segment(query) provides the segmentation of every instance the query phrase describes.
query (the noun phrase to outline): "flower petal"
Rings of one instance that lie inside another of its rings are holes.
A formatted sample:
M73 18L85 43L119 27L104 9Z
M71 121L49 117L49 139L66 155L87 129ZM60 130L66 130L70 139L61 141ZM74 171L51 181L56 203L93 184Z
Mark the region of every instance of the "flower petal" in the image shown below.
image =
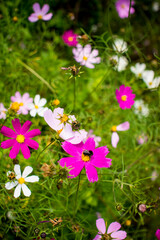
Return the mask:
M31 192L29 188L24 184L22 184L22 190L24 195L28 197L31 195Z
M62 158L57 162L59 163L61 167L66 167L64 166L69 167L73 165L78 161L79 161L79 159L75 157L64 157L66 158Z
M38 12L41 11L39 3L35 3L34 2L33 7L34 12Z
M48 4L44 4L41 10L41 11L44 15L48 12L50 8Z
M12 124L14 129L17 134L20 134L21 126L20 120L16 118L12 120Z
M39 181L39 177L34 175L30 176L25 178L25 182L38 182Z
M97 234L93 240L98 240L102 238L101 235Z
M127 121L117 126L117 131L124 131L129 129L130 127L130 123Z
M19 179L21 176L21 172L20 165L19 164L15 164L14 169L15 174L16 172L16 179Z
M5 188L8 190L9 190L15 187L18 183L18 181L14 181L16 182L8 182L5 184Z
M114 148L116 148L119 141L119 137L117 133L118 132L113 132L111 138L111 143Z
M42 19L45 21L47 21L51 19L53 15L54 14L50 13L46 15L44 15Z
M72 130L72 126L71 125L67 123L63 129L60 133L59 135L62 139L67 140L74 137L74 132Z
M100 218L96 220L96 224L97 228L98 229L100 233L105 234L106 230L106 226L105 222L103 218Z
M121 228L121 224L117 222L112 222L109 226L107 232L107 234L109 234L113 232L117 231Z
M119 239L121 240L126 238L127 237L127 233L124 231L115 231L117 232L113 232L111 235L112 238Z
M36 136L41 134L41 131L38 129L34 129L30 131L25 134L25 137L28 138L32 138Z
M26 145L32 148L37 150L39 148L39 144L35 141L31 139L26 139L25 142L25 144L28 144Z
M34 99L35 106L36 105L38 105L39 107L40 96L41 95L37 94Z
M12 147L16 142L16 140L14 139L9 139L7 140L2 142L1 145L2 148L5 149Z
M84 144L82 142L78 144L74 145L66 141L64 142L63 142L61 146L62 146L62 147L66 152L72 156L76 156L77 158L77 156L81 158L82 150L82 148Z
M11 128L4 126L0 129L2 130L0 131L4 136L12 138L16 138L17 136L17 135Z
M22 188L21 184L18 184L16 188L15 189L14 193L14 197L17 198L20 196L21 192L21 188Z
M23 143L19 146L21 147L21 151L25 159L31 158L30 157L30 151L28 147L25 143Z
M70 167L71 169L69 173L71 176L68 177L73 178L74 178L78 176L83 168L84 166L84 162L80 161L77 162Z
M86 170L86 174L89 181L92 182L98 181L98 176L96 168L89 163L85 165Z
M32 123L31 121L27 120L23 125L21 129L21 134L25 134L29 129L31 127Z
M30 111L30 115L33 117L35 117L37 113L37 109L33 109Z
M95 143L94 138L88 138L84 144L83 146L83 150L89 150L94 151L95 149Z
M22 174L22 177L25 178L33 171L33 168L31 166L27 166L27 168L26 166Z
M15 142L15 143L10 151L9 156L11 159L17 158L15 157L18 155L20 148L20 144L17 142Z

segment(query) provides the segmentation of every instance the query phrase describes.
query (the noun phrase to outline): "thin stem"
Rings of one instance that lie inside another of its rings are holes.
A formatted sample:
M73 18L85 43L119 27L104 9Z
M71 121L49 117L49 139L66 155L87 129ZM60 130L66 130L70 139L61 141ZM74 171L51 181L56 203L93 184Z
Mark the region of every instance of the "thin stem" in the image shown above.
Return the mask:
M55 140L51 142L50 142L39 154L37 158L37 162L39 158L39 157L50 145L55 143L57 141Z
M0 132L1 130L8 118L6 118L3 123L1 127L0 128Z
M73 109L75 112L76 102L76 77L74 77L74 102Z
M75 203L75 207L74 218L77 212L77 202L79 189L80 183L80 178L81 172L79 175L77 187L76 194Z

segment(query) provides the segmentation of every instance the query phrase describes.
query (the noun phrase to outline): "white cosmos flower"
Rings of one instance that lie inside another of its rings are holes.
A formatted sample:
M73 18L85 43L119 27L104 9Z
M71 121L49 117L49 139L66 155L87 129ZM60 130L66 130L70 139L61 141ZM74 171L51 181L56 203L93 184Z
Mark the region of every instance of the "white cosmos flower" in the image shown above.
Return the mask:
M0 103L0 119L6 119L6 115L7 109L5 108L4 107L3 103Z
M160 77L158 77L154 78L154 71L150 70L146 70L145 72L144 70L142 77L148 88L152 89L153 88L157 88L159 86L160 82Z
M114 64L115 71L116 69L119 73L120 72L126 69L127 64L128 66L128 61L126 57L123 56L119 57L116 55L115 55L111 57L111 60Z
M142 78L143 72L145 71L146 65L144 63L140 64L141 63L136 63L135 66L131 66L130 70L137 76L135 77Z
M44 112L49 108L43 106L45 105L47 101L45 98L41 98L40 100L40 95L36 95L34 99L34 102L29 104L28 105L28 106L30 110L30 115L33 117L37 116L35 115L37 114L42 117L43 117Z
M127 44L124 40L120 39L118 39L118 38L114 40L113 47L114 50L119 52L122 53L126 52L128 50L127 45Z
M136 100L134 104L135 111L134 109L135 114L139 115L139 117L143 116L147 117L149 115L149 111L148 106L146 103L145 105L143 100Z
M21 175L20 165L16 164L14 167L15 177L16 180L11 182L7 182L5 185L5 187L8 191L9 190L15 187L16 187L14 193L14 197L17 198L19 197L21 193L21 188L22 190L24 195L28 197L32 194L31 193L30 189L26 186L25 182L37 182L39 181L39 177L34 175L28 177L28 176L33 170L33 168L29 166L25 167L25 168L22 174ZM8 173L7 174L8 176Z

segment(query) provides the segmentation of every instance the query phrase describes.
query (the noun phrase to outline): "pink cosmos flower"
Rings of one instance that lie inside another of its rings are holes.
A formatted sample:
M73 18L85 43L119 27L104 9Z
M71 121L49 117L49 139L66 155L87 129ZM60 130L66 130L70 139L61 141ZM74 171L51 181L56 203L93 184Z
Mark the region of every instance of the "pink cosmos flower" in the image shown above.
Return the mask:
M7 110L6 107L5 109L3 103L0 103L0 119L5 119L6 118L6 114Z
M107 147L105 146L97 148L95 148L95 142L93 138L88 138L85 143L82 142L76 145L74 145L66 141L62 143L62 147L66 152L72 156L73 157L67 157L60 159L59 163L61 167L67 166L70 170L69 174L71 175L70 178L74 178L78 176L83 168L87 169L86 170L86 174L89 181L92 182L98 181L98 176L97 171L95 167L102 168L109 168L111 165L111 159L105 157L109 152Z
M121 228L121 224L117 222L112 222L109 226L106 234L106 227L105 222L103 218L100 218L96 220L96 225L99 231L95 238L93 240L105 239L109 239L122 240L126 238L127 236L127 235L126 231L121 231L123 230L117 231Z
M156 236L158 240L160 240L160 229L157 229L156 234L155 232L155 236Z
M95 142L95 146L98 147L99 143L100 141L101 143L101 137L99 136L97 136L93 134L93 130L91 129L90 129L87 135L87 138L83 140L86 141L88 137L89 138L93 138Z
M132 92L131 87L125 87L125 85L121 85L119 91L117 88L116 93L116 97L119 104L120 108L124 109L127 108L131 108L131 107L134 103L134 102L133 98L134 99L136 95L134 94L132 94Z
M82 65L83 65L89 68L93 68L96 67L92 64L96 64L100 63L101 59L100 57L97 57L99 53L97 49L94 49L93 52L90 44L87 44L83 49L82 45L78 44L77 43L76 49L75 47L72 51L74 55L74 59Z
M16 119L12 120L12 124L15 131L14 132L11 128L4 126L1 128L1 132L4 136L12 138L2 142L1 145L2 148L5 149L12 147L11 151L10 149L9 157L12 159L16 158L16 157L18 154L20 149L25 159L31 158L30 157L30 152L29 147L37 150L39 146L39 144L35 141L30 138L32 138L36 136L41 134L41 131L38 129L34 129L30 131L28 131L30 127L32 124L33 123L27 120L21 128L21 125L19 119L14 118Z
M129 129L130 127L130 125L128 121L125 122L117 126L113 126L111 129L112 133L113 131L111 139L111 143L114 148L116 148L119 141L119 134L118 136L117 131L125 131Z
M44 4L41 10L39 3L34 3L33 6L34 13L31 14L28 18L29 21L31 22L35 22L42 19L45 21L47 21L51 19L53 15L52 13L47 14L47 11L48 13L50 7L49 6L48 4Z
M62 38L64 42L65 43L69 46L71 46L75 47L78 43L77 39L78 35L73 32L72 30L68 30L67 32L66 30L62 36Z
M128 18L129 15L129 11L131 15L132 14L136 11L135 10L132 6L136 3L133 1L131 1L131 8L130 5L130 0L117 0L116 4L114 5L116 5L116 9L120 18Z
M18 109L17 114L20 114L27 115L29 110L28 104L33 102L33 98L30 98L29 94L28 93L24 93L21 97L21 95L18 91L14 94L16 95L11 97L11 101L14 103L18 103L19 105L19 111Z
M121 224L117 222L114 222L110 224L108 228L107 233L106 232L106 226L105 222L103 218L100 218L96 220L96 225L99 231L98 233L93 240L104 239L112 239L119 240L117 239L121 240L126 238L127 237L127 233L124 231L117 231L121 228Z
M142 135L138 136L137 139L138 144L141 145L147 142L148 140L148 138L143 132Z

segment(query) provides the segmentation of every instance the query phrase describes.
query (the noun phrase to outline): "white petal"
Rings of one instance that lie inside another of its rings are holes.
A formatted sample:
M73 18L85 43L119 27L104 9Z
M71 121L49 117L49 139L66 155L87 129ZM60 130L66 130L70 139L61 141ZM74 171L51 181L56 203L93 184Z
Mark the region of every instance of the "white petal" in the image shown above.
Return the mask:
M14 169L15 174L16 172L16 179L19 179L21 177L21 173L20 166L19 164L15 164Z
M8 182L5 184L5 188L8 190L9 190L15 187L18 183L18 181L14 181L16 182Z
M38 106L41 107L42 107L46 104L47 100L45 98L41 98L43 99L40 99Z
M37 110L35 108L31 110L30 113L31 116L34 117L36 116Z
M28 197L31 195L31 192L29 188L24 184L22 184L22 190L24 195Z
M116 148L119 141L119 137L117 133L118 132L114 132L112 133L111 142L113 147Z
M36 95L34 99L34 101L35 105L39 105L40 97L40 95Z
M29 166L25 167L25 168L22 174L22 178L24 178L28 176L33 170L34 169L30 166Z
M25 178L25 182L38 182L39 181L39 177L34 175L30 176Z
M15 189L14 193L14 197L17 198L20 196L21 192L21 186L22 188L21 184L18 184L16 188Z

